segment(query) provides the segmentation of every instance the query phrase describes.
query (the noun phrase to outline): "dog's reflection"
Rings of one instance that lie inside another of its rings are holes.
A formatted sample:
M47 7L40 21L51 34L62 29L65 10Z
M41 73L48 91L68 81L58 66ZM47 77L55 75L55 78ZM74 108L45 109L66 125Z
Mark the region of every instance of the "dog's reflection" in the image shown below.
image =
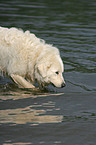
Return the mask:
M29 106L25 108L12 109L2 110L0 112L1 112L0 115L1 121L0 121L1 123L5 123L20 124L25 124L27 123L32 124L47 123L55 123L62 122L63 116L61 115L48 115L46 114L46 110L40 109L42 110L38 109L40 110L32 109L35 107L31 106ZM37 106L39 107L38 104Z

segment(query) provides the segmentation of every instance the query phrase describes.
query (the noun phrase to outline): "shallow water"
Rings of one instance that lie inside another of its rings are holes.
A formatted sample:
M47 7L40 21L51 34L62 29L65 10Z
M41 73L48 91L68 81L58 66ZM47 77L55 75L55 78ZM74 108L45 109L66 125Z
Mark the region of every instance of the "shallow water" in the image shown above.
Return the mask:
M41 0L29 0L25 1L19 0L13 1L15 0L0 0L0 26L21 28L24 30L29 30L37 36L43 39L48 43L53 44L60 49L61 55L65 65L65 71L64 75L66 82L66 88L59 89L49 86L47 91L41 92L33 92L27 89L19 89L15 86L13 84L10 79L0 76L0 145L15 145L20 144L24 145L30 144L39 145L37 144L51 145L55 145L59 144L66 145L96 145L96 1L94 0L89 1L84 0L78 1L72 0L61 0L57 1L45 0L47 1Z

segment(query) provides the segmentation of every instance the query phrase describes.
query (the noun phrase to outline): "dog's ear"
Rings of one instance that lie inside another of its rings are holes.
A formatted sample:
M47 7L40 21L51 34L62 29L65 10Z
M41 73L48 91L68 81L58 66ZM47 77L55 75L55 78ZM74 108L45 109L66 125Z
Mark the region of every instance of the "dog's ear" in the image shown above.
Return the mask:
M51 66L51 64L47 65L49 64L43 63L41 64L39 64L37 68L38 73L43 77L43 78L47 76L47 72Z
M37 68L37 72L43 77L46 77L46 70L44 64L39 64Z

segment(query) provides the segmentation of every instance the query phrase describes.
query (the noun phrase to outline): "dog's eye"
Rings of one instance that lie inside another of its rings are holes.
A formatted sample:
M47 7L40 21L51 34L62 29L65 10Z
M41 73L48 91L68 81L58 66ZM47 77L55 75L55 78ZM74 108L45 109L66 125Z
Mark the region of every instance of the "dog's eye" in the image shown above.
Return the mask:
M59 72L58 71L54 73L56 73L58 76Z

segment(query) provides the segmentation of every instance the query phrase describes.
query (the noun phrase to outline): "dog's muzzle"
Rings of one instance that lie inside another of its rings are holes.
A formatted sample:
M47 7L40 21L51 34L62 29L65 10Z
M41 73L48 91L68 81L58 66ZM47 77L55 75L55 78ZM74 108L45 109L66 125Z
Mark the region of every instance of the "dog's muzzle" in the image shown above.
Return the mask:
M60 87L57 87L58 88L62 88L66 86L66 83L63 82ZM50 83L55 87L56 87L53 83Z

